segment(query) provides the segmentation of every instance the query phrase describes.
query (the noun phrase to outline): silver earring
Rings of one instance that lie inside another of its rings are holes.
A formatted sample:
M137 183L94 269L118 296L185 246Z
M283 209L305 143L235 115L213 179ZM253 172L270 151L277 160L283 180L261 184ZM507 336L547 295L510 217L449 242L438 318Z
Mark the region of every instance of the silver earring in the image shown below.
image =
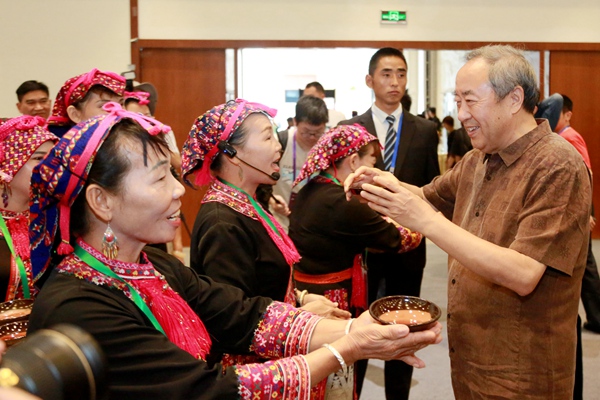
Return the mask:
M109 259L113 259L117 257L118 251L118 244L117 239L109 224L107 224L107 227L104 233L102 241L102 253Z

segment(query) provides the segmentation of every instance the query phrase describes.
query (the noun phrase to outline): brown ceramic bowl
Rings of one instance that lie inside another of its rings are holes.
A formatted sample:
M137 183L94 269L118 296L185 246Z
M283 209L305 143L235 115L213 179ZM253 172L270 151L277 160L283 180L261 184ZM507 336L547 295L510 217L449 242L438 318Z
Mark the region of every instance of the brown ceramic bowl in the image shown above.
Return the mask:
M22 300L14 300L6 302L0 303L0 324L3 324L9 322L24 320L28 320L29 316L31 312L34 300L20 299Z
M373 302L369 308L369 311L372 317L379 322L386 325L393 324L404 324L408 326L410 331L415 332L430 329L441 316L441 309L435 304L429 301L416 297L400 295L392 296L384 297Z
M5 323L0 326L0 339L6 343L7 348L15 344L25 337L27 332L28 324L28 320L24 320L20 321L17 321Z

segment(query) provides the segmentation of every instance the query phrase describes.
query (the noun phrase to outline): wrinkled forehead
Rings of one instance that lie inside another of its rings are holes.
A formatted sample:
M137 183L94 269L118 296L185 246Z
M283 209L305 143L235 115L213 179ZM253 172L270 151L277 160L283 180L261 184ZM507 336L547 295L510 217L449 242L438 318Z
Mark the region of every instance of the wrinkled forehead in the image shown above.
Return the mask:
M489 80L489 65L482 59L474 59L469 61L462 67L459 70L456 77L455 96L463 97L473 93L487 86L487 87L491 88L491 84Z

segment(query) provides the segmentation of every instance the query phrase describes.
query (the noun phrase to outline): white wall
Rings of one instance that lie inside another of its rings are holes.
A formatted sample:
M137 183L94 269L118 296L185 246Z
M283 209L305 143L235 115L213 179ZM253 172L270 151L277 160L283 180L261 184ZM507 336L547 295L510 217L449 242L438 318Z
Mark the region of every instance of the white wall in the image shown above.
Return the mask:
M140 39L207 39L370 40L438 41L520 41L549 42L600 42L600 0L578 0L567 4L562 0L426 0L382 1L362 0L139 0ZM24 80L35 79L49 84L52 98L66 79L94 68L123 72L130 62L129 0L0 0L0 116L17 116L15 90ZM379 23L379 10L397 8L408 12L408 25L386 26Z
M0 89L0 117L13 117L19 115L15 105L17 101L15 91L20 84L27 80L39 80L48 85L51 91L50 96L54 99L58 90L67 79L90 70L95 67L101 70L108 70L120 73L126 70L130 60L130 40L129 1L125 0L0 0Z
M257 39L310 40L394 40L417 41L521 41L544 42L600 42L600 30L597 25L600 18L600 0L579 0L568 2L559 0L378 0L139 0L140 37L147 39ZM406 10L408 23L403 26L380 25L380 10Z

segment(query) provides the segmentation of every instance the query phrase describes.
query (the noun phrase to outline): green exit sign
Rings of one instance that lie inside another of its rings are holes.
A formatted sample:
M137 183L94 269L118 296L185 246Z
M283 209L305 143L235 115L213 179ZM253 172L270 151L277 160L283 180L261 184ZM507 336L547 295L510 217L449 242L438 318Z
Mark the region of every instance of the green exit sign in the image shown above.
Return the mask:
M381 23L390 24L406 24L407 20L406 11L401 11L391 10L385 11L381 10Z

